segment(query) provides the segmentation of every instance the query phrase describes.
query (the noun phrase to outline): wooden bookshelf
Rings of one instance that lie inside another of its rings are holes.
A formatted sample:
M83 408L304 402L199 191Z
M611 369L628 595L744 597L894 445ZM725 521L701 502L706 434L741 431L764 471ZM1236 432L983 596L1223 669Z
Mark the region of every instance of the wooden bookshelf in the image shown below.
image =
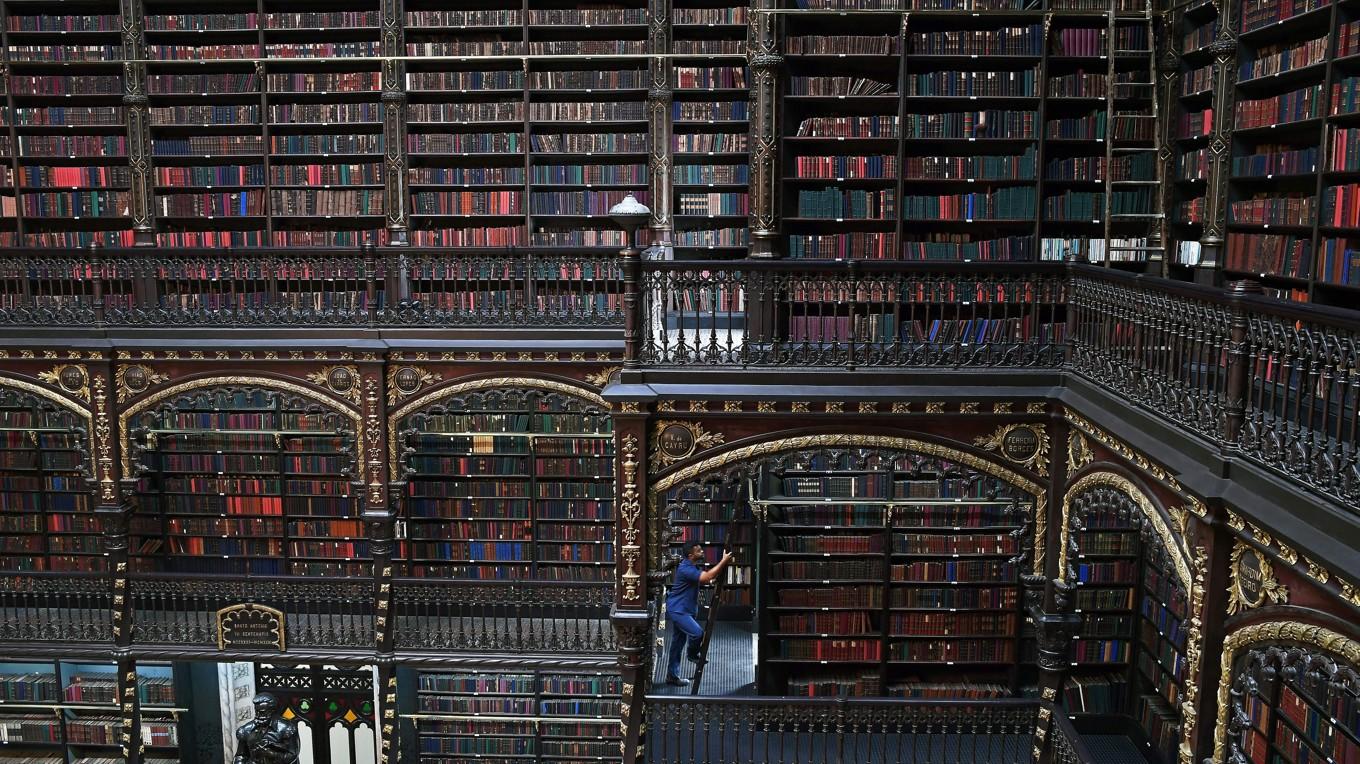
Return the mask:
M918 697L1004 697L1017 692L1016 657L1021 653L1019 563L1027 537L1031 500L996 480L942 462L936 472L904 459L857 467L829 457L770 471L762 479L763 529L760 686L764 693L803 695L861 694Z
M757 559L754 532L754 517L750 509L751 488L743 483L699 484L691 483L672 489L665 494L663 507L667 508L669 525L679 533L671 540L667 552L681 557L690 545L697 543L704 545L706 558L710 564L716 563L729 546L737 557L724 572L724 600L718 613L725 619L749 620L752 614L754 565Z
M64 661L0 663L0 761L61 764L111 759L118 757L124 721L116 697L115 665ZM142 663L138 664L138 690L141 713L143 761L166 764L179 761L181 707L178 699L188 691L182 670L169 664Z
M672 9L672 62L674 86L672 107L675 250L677 259L742 257L746 254L749 205L749 164L747 138L749 131L749 73L744 63L750 8L733 0L675 0Z
M1187 594L1166 551L1144 540L1140 526L1119 505L1103 504L1083 514L1084 530L1074 531L1076 553L1071 566L1076 578L1076 612L1082 616L1082 625L1075 641L1075 658L1064 697L1068 713L1095 718L1128 717L1151 761L1174 762L1181 737L1180 705L1186 676Z
M279 394L256 389L210 393L180 407L143 413L132 426L144 443L143 462L148 469L139 480L140 511L134 519L132 550L135 569L156 571L335 576L364 575L368 569L368 546L352 484L353 433L342 428L335 417L292 405Z
M0 215L0 241L31 246L79 247L94 242L109 245L131 245L127 128L123 108L123 69L118 60L123 55L118 2L91 0L62 5L60 14L40 3L12 2L5 4L4 50L9 74L7 100L9 156L13 156L13 180L2 187L17 188L17 209ZM0 206L6 197L0 192Z
M525 390L509 390L503 395L480 397L470 405L411 415L406 423L408 483L399 532L399 553L408 576L477 579L576 581L607 581L613 577L614 465L612 426L607 413L577 399Z
M88 452L73 412L41 405L36 397L14 393L0 400L0 525L4 533L0 551L0 569L11 571L66 571L95 572L105 570L107 566L100 540L100 531L85 483Z
M488 760L542 762L575 761L619 762L619 696L623 685L618 672L596 671L562 672L530 669L520 672L419 672L414 712L407 715L414 725L420 761L438 764L463 764Z
M1194 2L1177 8L1171 15L1170 33L1180 42L1179 85L1172 107L1165 116L1171 123L1166 131L1172 138L1168 145L1176 157L1174 174L1166 181L1172 184L1167 253L1170 268L1173 273L1188 274L1187 269L1200 265L1205 208L1207 202L1209 171L1208 141L1215 120L1226 119L1230 116L1215 112L1212 45L1217 37L1221 22L1216 5L1210 2Z

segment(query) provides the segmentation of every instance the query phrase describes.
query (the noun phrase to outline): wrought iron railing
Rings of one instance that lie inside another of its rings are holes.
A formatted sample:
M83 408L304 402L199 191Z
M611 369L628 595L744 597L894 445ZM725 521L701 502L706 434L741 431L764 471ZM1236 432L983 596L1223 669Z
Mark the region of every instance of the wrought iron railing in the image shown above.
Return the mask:
M639 361L653 366L844 367L1050 368L1060 366L1064 351L1066 275L1057 263L909 263L878 261L744 261L737 263L670 262L645 262L640 285Z
M396 644L398 648L511 652L615 653L617 648L608 613L615 594L612 582L580 582L440 581L424 579L400 579L393 584Z
M1041 708L1047 708L1050 716L1061 717L1052 707L1033 700L951 701L943 700L766 698L649 696L647 700L646 759L654 764L887 764L906 761L916 764L1033 764L1035 748L1046 749L1037 736ZM1081 764L1093 761L1069 725L1060 731L1056 727L1048 733L1054 744L1042 761Z
M11 643L39 641L64 642L110 642L112 638L112 589L106 574L95 575L78 573L14 573L0 577L0 641Z
M79 251L7 250L0 258L0 326L158 326L348 327L379 326L424 327L464 326L473 327L504 326L619 327L622 320L621 278L616 254L601 250L543 253L498 250L450 252L418 249L216 250L118 250L95 247Z
M1073 273L1069 309L1072 331L1069 369L1205 438L1347 506L1360 511L1360 313L1262 298L1253 284L1240 281L1227 291L1080 267Z
M374 594L371 579L330 580L300 577L251 578L173 574L137 574L130 578L131 614L134 644L218 647L217 613L223 608L245 603L268 606L283 611L286 644L291 648L316 647L374 647Z

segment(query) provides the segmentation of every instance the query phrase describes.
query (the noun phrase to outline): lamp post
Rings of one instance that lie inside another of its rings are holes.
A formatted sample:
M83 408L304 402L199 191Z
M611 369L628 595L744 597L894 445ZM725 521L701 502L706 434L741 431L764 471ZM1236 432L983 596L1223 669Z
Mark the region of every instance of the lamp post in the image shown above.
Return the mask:
M640 266L640 250L635 247L636 231L650 220L650 210L630 192L624 199L610 208L609 216L625 233L625 247L621 250L623 283L624 343L624 369L635 369L638 364L639 315L638 311Z

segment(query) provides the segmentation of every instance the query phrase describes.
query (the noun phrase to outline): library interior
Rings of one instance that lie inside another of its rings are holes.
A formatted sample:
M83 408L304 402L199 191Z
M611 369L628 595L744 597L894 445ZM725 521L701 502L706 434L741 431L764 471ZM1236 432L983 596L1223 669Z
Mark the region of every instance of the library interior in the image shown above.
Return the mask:
M215 0L0 0L0 764L1360 764L1360 0Z

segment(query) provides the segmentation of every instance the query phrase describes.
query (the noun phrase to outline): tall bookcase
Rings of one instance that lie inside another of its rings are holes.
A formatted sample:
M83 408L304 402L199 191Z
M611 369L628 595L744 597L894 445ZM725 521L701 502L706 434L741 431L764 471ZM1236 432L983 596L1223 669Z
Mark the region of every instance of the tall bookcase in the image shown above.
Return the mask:
M124 719L117 704L115 667L110 664L91 664L67 661L0 663L0 762L31 764L93 764L117 759ZM188 694L181 670L169 664L138 664L138 683L144 760L150 764L177 764L180 759L180 716L186 709L179 707L178 698Z
M826 454L766 471L758 504L764 508L759 686L763 693L801 695L881 695L915 697L1003 697L1016 693L1021 680L1016 659L1022 653L1020 571L1028 544L1033 500L1000 481L947 462L891 456L857 463L843 455Z
M408 56L474 56L470 59L449 58L415 59L407 62L407 147L412 218L412 243L423 246L518 246L526 243L527 111L525 66L519 58L505 57L525 53L525 12L521 2L486 1L450 11L440 2L410 2L405 5L405 36Z
M123 53L117 1L101 0L63 4L57 13L48 3L12 1L5 4L4 46L8 73L7 111L13 176L18 185L17 219L0 228L0 241L37 246L78 247L94 242L109 245L131 245L127 127L122 104L123 69L119 62ZM16 209L5 210L8 198L0 193L0 218L15 218Z
M1075 658L1065 696L1066 708L1088 730L1102 729L1113 723L1117 729L1135 728L1151 760L1169 764L1175 760L1181 736L1180 704L1186 677L1187 593L1166 550L1144 538L1137 510L1107 502L1083 515L1084 529L1074 532L1077 552L1070 567L1075 574L1076 610L1084 619L1075 643ZM1110 717L1131 717L1132 724L1121 726Z
M408 453L405 460L407 486L398 534L399 552L408 576L477 579L577 581L608 581L613 577L614 463L612 424L607 412L577 398L531 390L512 389L489 395L477 395L413 415L403 424Z
M1203 233L1209 170L1208 142L1216 119L1226 119L1231 115L1215 114L1212 45L1219 33L1221 20L1215 3L1205 1L1187 4L1172 15L1173 25L1170 31L1179 46L1179 85L1174 106L1165 116L1171 123L1172 147L1175 153L1175 175L1167 180L1173 185L1171 211L1168 223L1168 258L1173 269L1197 266L1201 261L1200 239Z
M332 576L365 575L369 567L366 535L358 515L358 498L352 494L354 435L338 414L320 412L315 405L274 391L247 388L212 390L133 417L132 434L144 470L138 484L139 509L132 528L133 567L145 571Z
M517 672L419 672L414 712L407 715L414 725L420 761L432 764L465 764L484 761L570 762L615 762L620 760L619 698L623 684L617 672L528 670Z
M0 534L0 571L103 571L107 566L100 542L100 531L86 487L89 452L75 414L67 410L54 408L29 394L8 390L0 394Z
M735 0L674 0L672 10L672 64L675 76L672 106L675 251L677 259L739 257L746 253L749 204L749 84L745 53L749 8Z
M1237 6L1238 40L1232 165L1229 181L1228 238L1223 268L1226 278L1252 278L1263 282L1269 294L1285 299L1346 306L1353 304L1360 279L1360 184L1360 153L1356 149L1359 105L1354 95L1360 82L1360 15L1351 3L1322 0L1302 0L1280 3L1241 0Z
M790 14L784 22L787 79L784 90L784 218L789 256L993 261L1059 259L1073 253L1096 262L1143 264L1161 247L1154 84L1151 67L1153 22L1141 3L1052 2L1046 12L1022 3L978 3L969 13L927 2L914 3L798 0L792 4L811 13Z

